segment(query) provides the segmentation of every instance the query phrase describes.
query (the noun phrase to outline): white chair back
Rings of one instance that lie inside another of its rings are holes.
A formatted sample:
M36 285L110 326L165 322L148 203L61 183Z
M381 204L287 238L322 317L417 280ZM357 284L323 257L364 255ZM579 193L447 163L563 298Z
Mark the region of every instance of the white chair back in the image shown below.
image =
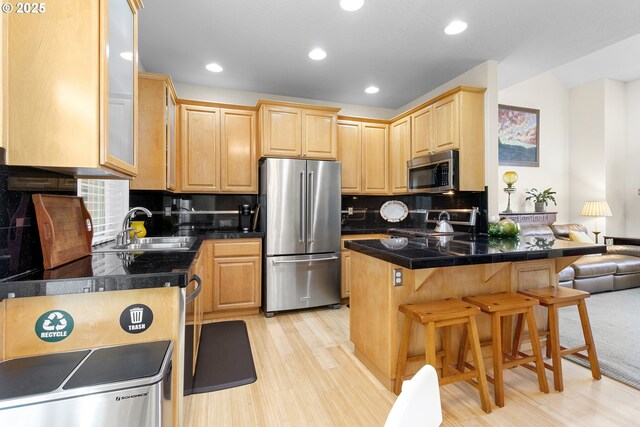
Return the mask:
M425 365L419 370L411 380L403 381L402 390L391 410L385 423L385 427L434 427L439 426L442 422L442 414L438 380L436 370L430 365Z

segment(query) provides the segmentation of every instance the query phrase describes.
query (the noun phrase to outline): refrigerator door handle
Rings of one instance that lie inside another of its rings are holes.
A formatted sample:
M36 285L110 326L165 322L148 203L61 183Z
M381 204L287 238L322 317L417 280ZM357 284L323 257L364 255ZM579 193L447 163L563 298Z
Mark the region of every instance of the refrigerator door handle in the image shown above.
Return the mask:
M323 261L327 261L336 260L339 258L335 256L332 257L320 258L313 259L309 259L287 260L272 260L273 265L274 264L284 264L301 263L305 263Z
M300 172L300 220L300 234L299 243L306 242L306 206L306 199L305 195L306 191L306 174L304 170Z
M315 208L314 205L314 171L309 172L308 193L308 208L309 212L308 213L309 217L308 224L308 231L309 235L307 237L308 243L314 243L314 235L313 237L314 229L313 223L314 221L313 217Z

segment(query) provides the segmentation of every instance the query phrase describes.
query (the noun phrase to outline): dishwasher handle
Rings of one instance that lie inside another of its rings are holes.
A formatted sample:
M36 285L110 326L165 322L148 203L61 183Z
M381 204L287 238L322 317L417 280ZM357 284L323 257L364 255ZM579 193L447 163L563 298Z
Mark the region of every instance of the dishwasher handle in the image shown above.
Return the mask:
M200 293L202 289L202 281L200 277L196 274L194 274L189 281L188 284L194 281L198 284L197 285L195 289L186 297L186 303L188 303L194 300Z

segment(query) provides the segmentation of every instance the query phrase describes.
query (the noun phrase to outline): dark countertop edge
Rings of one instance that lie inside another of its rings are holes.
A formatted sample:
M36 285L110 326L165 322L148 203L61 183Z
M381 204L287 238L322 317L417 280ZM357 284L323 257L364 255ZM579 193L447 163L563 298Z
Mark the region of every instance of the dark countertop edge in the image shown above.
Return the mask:
M468 255L451 255L417 258L413 258L405 257L396 253L391 250L384 250L371 248L361 244L367 241L346 241L345 247L351 250L362 253L405 268L412 269L419 269L460 266L468 265L526 261L543 259L547 259L594 254L600 254L606 252L606 245L592 245L575 248L568 248L530 251L522 251L486 254Z
M370 234L389 234L387 233L389 229L394 227L385 227L387 228L383 228L361 229L353 229L341 230L341 235L343 236L347 235Z

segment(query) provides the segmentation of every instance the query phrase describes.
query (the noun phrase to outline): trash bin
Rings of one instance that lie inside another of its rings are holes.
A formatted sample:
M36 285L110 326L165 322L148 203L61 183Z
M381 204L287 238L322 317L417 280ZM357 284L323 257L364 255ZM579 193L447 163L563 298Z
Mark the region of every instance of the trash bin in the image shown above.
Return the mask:
M72 427L79 426L157 427L171 426L173 422L171 378L173 344L170 340L145 343L124 345L12 359L0 363L0 426L24 427Z

